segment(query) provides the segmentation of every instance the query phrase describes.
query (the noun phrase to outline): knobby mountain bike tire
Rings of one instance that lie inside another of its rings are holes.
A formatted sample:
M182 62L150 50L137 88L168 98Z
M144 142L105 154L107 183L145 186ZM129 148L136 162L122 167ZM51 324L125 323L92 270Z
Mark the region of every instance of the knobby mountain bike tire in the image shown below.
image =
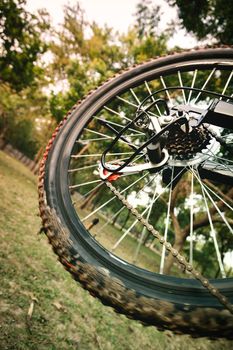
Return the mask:
M163 272L163 266L168 258L144 229L119 202L100 179L98 169L102 154L115 137L136 114L143 105L142 101L148 99L153 102L157 98L162 98L170 107L179 104L192 104L202 109L216 97L212 93L219 93L220 99L233 95L233 49L228 48L202 49L157 58L131 68L113 77L75 105L55 131L48 145L41 164L39 180L39 205L44 229L55 252L64 266L81 285L106 305L112 306L116 311L148 325L154 325L160 330L170 330L176 333L183 333L198 337L207 336L213 338L223 337L233 339L233 315L196 280L179 270L174 264L170 276ZM194 225L185 244L193 243L192 262L196 267L201 262L194 259L204 249L207 241L212 253L216 255L217 279L210 275L211 283L233 303L233 278L225 276L226 265L219 256L218 235L214 241L212 228L216 225L215 233L226 232L228 238L231 223L232 177L232 153L227 150L223 157L219 137L231 144L231 131L216 127L209 129L200 127L195 135L184 139L177 130L167 135L166 141L170 162L160 167L159 171L123 176L114 181L114 185L155 227L163 236L167 231L167 239L176 245L174 223L179 214L178 204L186 226L182 226L183 233L190 220L194 221L199 212L210 220L201 229ZM108 162L122 163L134 150L132 145L137 147L146 140L145 132L137 125L131 127L109 155ZM222 177L215 181L209 178L207 184L197 171L211 161L216 167L213 177L218 176L222 168L227 169L228 184L218 184ZM164 113L163 106L155 106L148 115L160 117ZM134 161L139 164L147 158L144 153ZM176 189L182 181L185 186L178 191L183 195L175 194ZM172 208L171 200L176 195L176 209ZM189 204L192 183L193 204ZM225 220L215 219L224 212ZM163 264L157 259L160 253L163 257ZM214 209L214 202L219 204L219 210ZM186 256L189 248L183 245ZM177 178L175 185L175 175L171 175L172 168ZM149 245L142 244L146 237Z

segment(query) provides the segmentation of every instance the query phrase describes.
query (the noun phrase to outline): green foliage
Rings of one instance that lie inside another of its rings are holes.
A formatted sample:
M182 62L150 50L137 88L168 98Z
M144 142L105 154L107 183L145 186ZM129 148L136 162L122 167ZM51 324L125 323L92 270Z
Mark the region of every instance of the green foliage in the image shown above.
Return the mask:
M139 2L136 7L135 19L135 27L137 31L137 36L141 39L145 37L155 37L161 14L160 10L160 6L156 5L156 7L151 0L145 0Z
M42 91L48 80L44 73L43 64L37 61L45 51L47 46L42 38L48 30L49 26L48 16L46 12L40 11L38 15L33 15L25 10L26 0L3 0L0 4L0 69L1 73L0 84L0 92L1 96L0 105L0 137L4 143L10 143L21 151L30 158L34 157L38 150L45 142L48 136L48 128L51 124L50 115L48 109L47 97Z
M47 141L48 133L48 129L51 125L51 121L49 119L48 107L45 96L38 90L36 89L29 88L17 93L6 84L2 84L0 87L0 93L1 97L0 104L0 136L4 141L5 143L9 143L31 158L35 155L40 147Z
M0 62L1 80L9 83L15 90L19 91L33 82L36 77L41 74L41 69L35 65L38 55L44 52L46 48L46 46L41 38L41 33L48 28L48 22L46 19L46 13L41 12L39 17L31 14L25 10L26 0L2 0L0 4Z
M54 41L50 44L50 49L53 55L53 61L50 68L56 85L59 81L65 83L66 89L52 95L50 101L51 112L57 121L61 120L64 115L72 105L90 91L116 72L132 64L140 62L148 58L162 54L166 51L166 42L168 38L167 34L156 35L156 28L160 18L153 16L159 11L153 7L150 9L150 2L140 2L135 15L135 24L126 34L122 35L114 33L112 29L106 26L102 28L95 23L88 23L85 19L84 12L79 4L73 6L65 6L64 11L64 24L56 33Z
M182 0L170 0L170 4L178 6L178 13L183 27L184 27L190 32L196 35L198 39L205 39L209 37L213 39L219 43L228 44L233 44L233 19L232 15L233 11L233 2L231 1L225 2L221 0L188 0L190 1Z
M167 52L167 43L168 37L165 33L157 37L151 36L145 36L141 38L138 37L138 33L135 27L134 29L129 30L127 34L122 36L121 39L123 47L125 54L125 61L128 65L142 62L150 58L162 55Z

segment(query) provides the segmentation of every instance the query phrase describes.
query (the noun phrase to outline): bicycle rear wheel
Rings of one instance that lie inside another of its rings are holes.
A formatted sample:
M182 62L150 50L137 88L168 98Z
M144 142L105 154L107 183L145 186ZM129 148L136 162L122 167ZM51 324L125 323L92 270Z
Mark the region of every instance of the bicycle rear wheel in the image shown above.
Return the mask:
M208 49L173 55L144 63L118 75L93 92L71 110L67 119L58 127L49 144L41 166L39 190L41 216L50 241L63 264L81 284L104 303L127 316L157 327L162 330L167 329L196 336L224 337L232 339L233 316L204 288L186 272L181 270L154 238L131 214L103 183L99 174L99 164L102 154L128 122L134 118L138 111L157 98L165 101L170 109L183 105L191 105L201 109L207 108L215 98L229 100L233 94L233 49ZM233 199L232 182L233 158L229 147L233 139L233 131L217 126L202 125L186 137L178 128L167 133L166 139L167 161L155 170L119 176L114 184L127 200L133 206L168 240L208 277L216 288L232 302L233 298L233 281L229 262L232 252L232 203ZM108 164L120 164L147 140L148 136L140 125L132 125L107 156ZM165 115L164 106L156 106L147 113L155 119ZM140 166L149 160L142 150L132 164Z

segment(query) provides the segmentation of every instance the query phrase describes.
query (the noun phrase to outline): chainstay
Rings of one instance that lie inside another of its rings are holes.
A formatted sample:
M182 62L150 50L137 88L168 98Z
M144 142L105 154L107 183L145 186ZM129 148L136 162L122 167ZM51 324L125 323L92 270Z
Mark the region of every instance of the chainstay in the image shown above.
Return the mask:
M229 301L223 294L219 292L219 290L210 283L208 279L204 277L201 273L192 266L192 264L188 263L184 256L180 254L177 250L172 247L171 243L167 242L151 224L139 213L137 209L132 206L126 199L117 189L112 183L107 180L104 181L107 186L113 193L122 203L137 219L156 239L158 239L159 243L164 246L167 251L172 254L172 255L185 270L189 272L199 281L200 281L204 288L206 288L210 293L212 295L218 299L221 304L233 314L233 305Z

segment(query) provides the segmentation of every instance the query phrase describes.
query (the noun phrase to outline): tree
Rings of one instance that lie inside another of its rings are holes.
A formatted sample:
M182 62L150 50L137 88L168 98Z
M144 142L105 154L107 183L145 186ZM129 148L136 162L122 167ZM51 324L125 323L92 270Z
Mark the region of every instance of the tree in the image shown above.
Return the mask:
M4 144L9 143L30 158L33 158L41 146L45 145L51 133L51 128L54 127L49 111L49 107L46 96L36 87L30 87L19 92L14 91L8 84L0 84L0 94L1 98L0 103L0 134L1 146L4 147Z
M52 94L50 102L51 111L56 120L62 119L65 113L80 99L87 93L120 68L122 60L122 55L119 44L116 43L116 39L111 28L106 27L101 28L95 23L90 23L86 21L84 12L78 2L76 6L64 6L64 22L61 28L55 32L55 40L51 43L50 48L54 58L51 67L51 71L54 77L54 84L58 86L59 82L64 84L66 88L60 92Z
M9 83L17 92L21 90L33 82L36 76L40 74L41 70L35 63L39 55L45 51L46 46L40 35L48 28L47 14L44 12L40 12L39 16L33 15L26 11L24 7L27 0L2 0L0 3L0 61L1 81Z
M137 30L137 34L140 39L144 37L156 37L157 35L158 26L160 19L160 6L154 6L151 0L143 0L145 1L140 1L136 6L135 21L135 25L134 25Z
M95 22L90 23L85 20L85 14L79 4L72 6L64 6L64 22L61 28L55 32L55 40L51 43L50 48L54 58L51 68L55 85L60 82L64 87L61 92L52 94L50 101L51 111L57 121L61 120L66 112L73 106L75 102L83 97L89 91L100 84L109 77L118 71L123 69L127 66L137 63L149 58L165 53L168 33L158 34L157 28L159 21L159 8L150 7L151 1L142 2L139 2L135 16L135 23L125 35L120 35L107 26L101 28Z
M152 0L148 0L144 1L139 1L136 7L136 11L134 15L135 20L133 26L129 29L127 34L120 37L120 40L123 45L123 51L125 55L124 59L126 63L126 65L130 65L144 61L150 58L165 54L167 51L167 42L171 34L169 30L165 30L161 32L160 27L159 29L160 20L162 16L160 6L153 6Z
M47 97L42 91L43 87L47 84L47 79L44 75L42 64L37 61L45 51L47 46L44 41L43 37L49 27L48 22L47 13L40 11L38 15L33 15L25 10L26 0L3 0L0 4L0 69L1 73L0 82L0 133L1 145L3 148L5 143L10 143L32 159L42 144L44 144L48 128L51 123L47 101Z
M178 15L181 21L182 27L186 28L188 32L194 33L199 40L204 39L211 38L213 41L224 44L233 44L233 19L232 15L233 11L233 2L231 1L225 2L221 0L188 0L190 1L182 0L169 0L170 4L178 7Z

